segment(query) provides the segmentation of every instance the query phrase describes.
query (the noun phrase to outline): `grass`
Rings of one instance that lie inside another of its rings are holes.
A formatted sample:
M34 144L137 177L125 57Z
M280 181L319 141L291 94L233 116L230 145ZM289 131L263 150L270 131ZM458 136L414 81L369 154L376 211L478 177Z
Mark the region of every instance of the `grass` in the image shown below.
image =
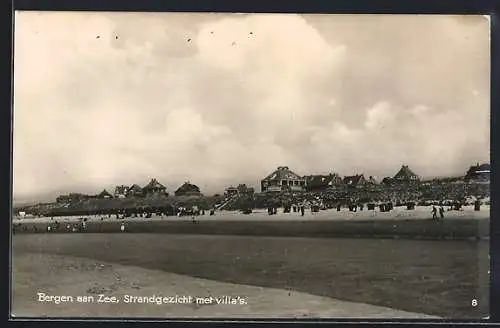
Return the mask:
M361 302L404 310L455 318L477 318L488 314L488 243L484 241L427 241L415 240L311 238L283 237L182 235L150 233L90 234L56 234L16 235L13 239L13 264L18 255L28 252L37 252L76 256L141 267L227 282L295 290L348 301ZM473 297L479 301L478 307L471 307Z

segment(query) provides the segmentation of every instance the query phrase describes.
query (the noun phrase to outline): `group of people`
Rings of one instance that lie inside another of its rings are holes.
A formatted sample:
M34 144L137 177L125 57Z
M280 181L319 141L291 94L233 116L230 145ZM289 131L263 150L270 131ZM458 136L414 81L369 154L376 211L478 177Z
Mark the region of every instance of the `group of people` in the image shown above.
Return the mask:
M441 205L439 208L439 209L434 205L433 204L432 211L432 218L436 220L438 219L438 215L437 214L439 210L439 215L442 220L443 220L445 211L443 206Z

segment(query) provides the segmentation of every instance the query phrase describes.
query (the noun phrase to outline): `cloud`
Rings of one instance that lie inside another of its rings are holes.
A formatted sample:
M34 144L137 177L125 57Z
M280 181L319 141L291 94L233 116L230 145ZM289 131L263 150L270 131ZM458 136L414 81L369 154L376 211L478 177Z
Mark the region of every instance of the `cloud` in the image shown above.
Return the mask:
M286 165L301 174L335 171L342 174L393 175L404 162L423 176L460 174L472 163L489 159L489 24L473 18L428 16L353 16L252 14L244 15L226 14L17 12L16 16L14 98L14 194L21 198L72 191L95 192L119 184L144 183L155 176L172 191L186 179L196 183L207 193L219 192L229 184L246 183L257 186L259 179L279 165Z

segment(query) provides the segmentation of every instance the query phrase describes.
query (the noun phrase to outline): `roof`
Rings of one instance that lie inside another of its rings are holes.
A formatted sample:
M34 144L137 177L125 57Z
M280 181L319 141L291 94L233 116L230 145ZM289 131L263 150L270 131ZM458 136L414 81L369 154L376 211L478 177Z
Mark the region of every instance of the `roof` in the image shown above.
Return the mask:
M186 182L176 190L175 193L182 192L200 192L200 191L199 187L195 185L188 182Z
M398 172L394 177L394 179L399 180L414 180L420 178L406 165L402 165L401 169Z
M115 192L124 192L129 189L128 188L128 187L124 185L119 185L121 186L116 186L115 188Z
M482 164L480 165L478 164L474 166L471 166L467 173L465 177L466 180L481 180L488 181L490 178L491 171L490 170L490 164Z
M337 183L341 183L343 181L342 180L338 174L331 174L327 175L312 175L304 177L306 181L309 188L314 188L327 187Z
M155 179L153 178L147 185L142 188L145 189L166 189L166 187L160 183Z
M134 184L130 186L129 191L142 191L142 188L138 185L136 184Z
M345 176L343 180L344 184L349 185L357 185L364 181L365 181L363 173L359 175L351 176Z
M470 173L490 173L490 164L485 163L480 165L478 164L474 166L472 166L469 170Z
M305 179L292 171L286 166L280 166L273 172L263 179L264 180L272 181L279 180L303 180Z
M105 188L103 191L98 194L98 196L112 196Z

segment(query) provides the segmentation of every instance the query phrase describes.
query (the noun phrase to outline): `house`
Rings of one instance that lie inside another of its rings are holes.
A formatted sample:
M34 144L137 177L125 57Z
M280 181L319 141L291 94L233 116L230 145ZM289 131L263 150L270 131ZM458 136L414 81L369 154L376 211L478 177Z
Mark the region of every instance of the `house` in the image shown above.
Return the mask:
M280 166L273 172L265 178L261 180L261 192L297 191L301 191L305 189L306 182L305 179L292 171L286 166Z
M95 198L104 199L106 199L113 198L113 197L108 191L104 189L101 193L97 194Z
M253 187L247 187L246 184L239 184L237 188L239 194L254 194L255 191Z
M401 169L399 170L393 178L393 181L397 183L415 183L420 181L420 180L419 176L414 173L407 165L402 165Z
M490 181L490 164L481 164L477 163L476 165L470 167L465 176L464 180L467 182L480 182L489 183Z
M185 182L183 185L178 188L175 192L175 196L200 196L202 195L198 186L194 185L189 182Z
M90 198L89 196L84 194L78 193L71 193L69 194L70 202L78 202Z
M71 200L69 195L61 195L56 198L56 203L61 204L66 204L70 203L70 199Z
M115 188L114 197L117 198L125 198L127 195L129 191L129 187L124 185L120 185L122 186L116 186Z
M343 182L344 185L348 190L353 189L358 189L364 187L368 185L368 182L364 176L364 174L356 174L358 175L344 177Z
M339 188L342 184L342 179L337 173L331 173L327 175L313 175L305 176L306 186L306 190L311 191L318 191L333 190Z
M368 180L367 178L367 184L368 188L373 190L378 189L378 188L380 185L376 179L372 176L369 176Z
M386 187L388 187L392 186L396 183L394 179L391 177L384 177L381 182L382 185Z
M142 188L143 194L147 196L156 195L166 195L166 187L153 178L147 185Z
M71 193L68 195L61 195L56 198L56 203L61 204L65 204L76 203L83 200L88 199L93 197L84 194L78 193Z
M127 197L142 197L144 194L142 189L139 185L135 184L133 184L129 189L127 195Z
M224 195L229 197L234 196L239 194L239 192L238 188L231 186L227 188L226 187Z

